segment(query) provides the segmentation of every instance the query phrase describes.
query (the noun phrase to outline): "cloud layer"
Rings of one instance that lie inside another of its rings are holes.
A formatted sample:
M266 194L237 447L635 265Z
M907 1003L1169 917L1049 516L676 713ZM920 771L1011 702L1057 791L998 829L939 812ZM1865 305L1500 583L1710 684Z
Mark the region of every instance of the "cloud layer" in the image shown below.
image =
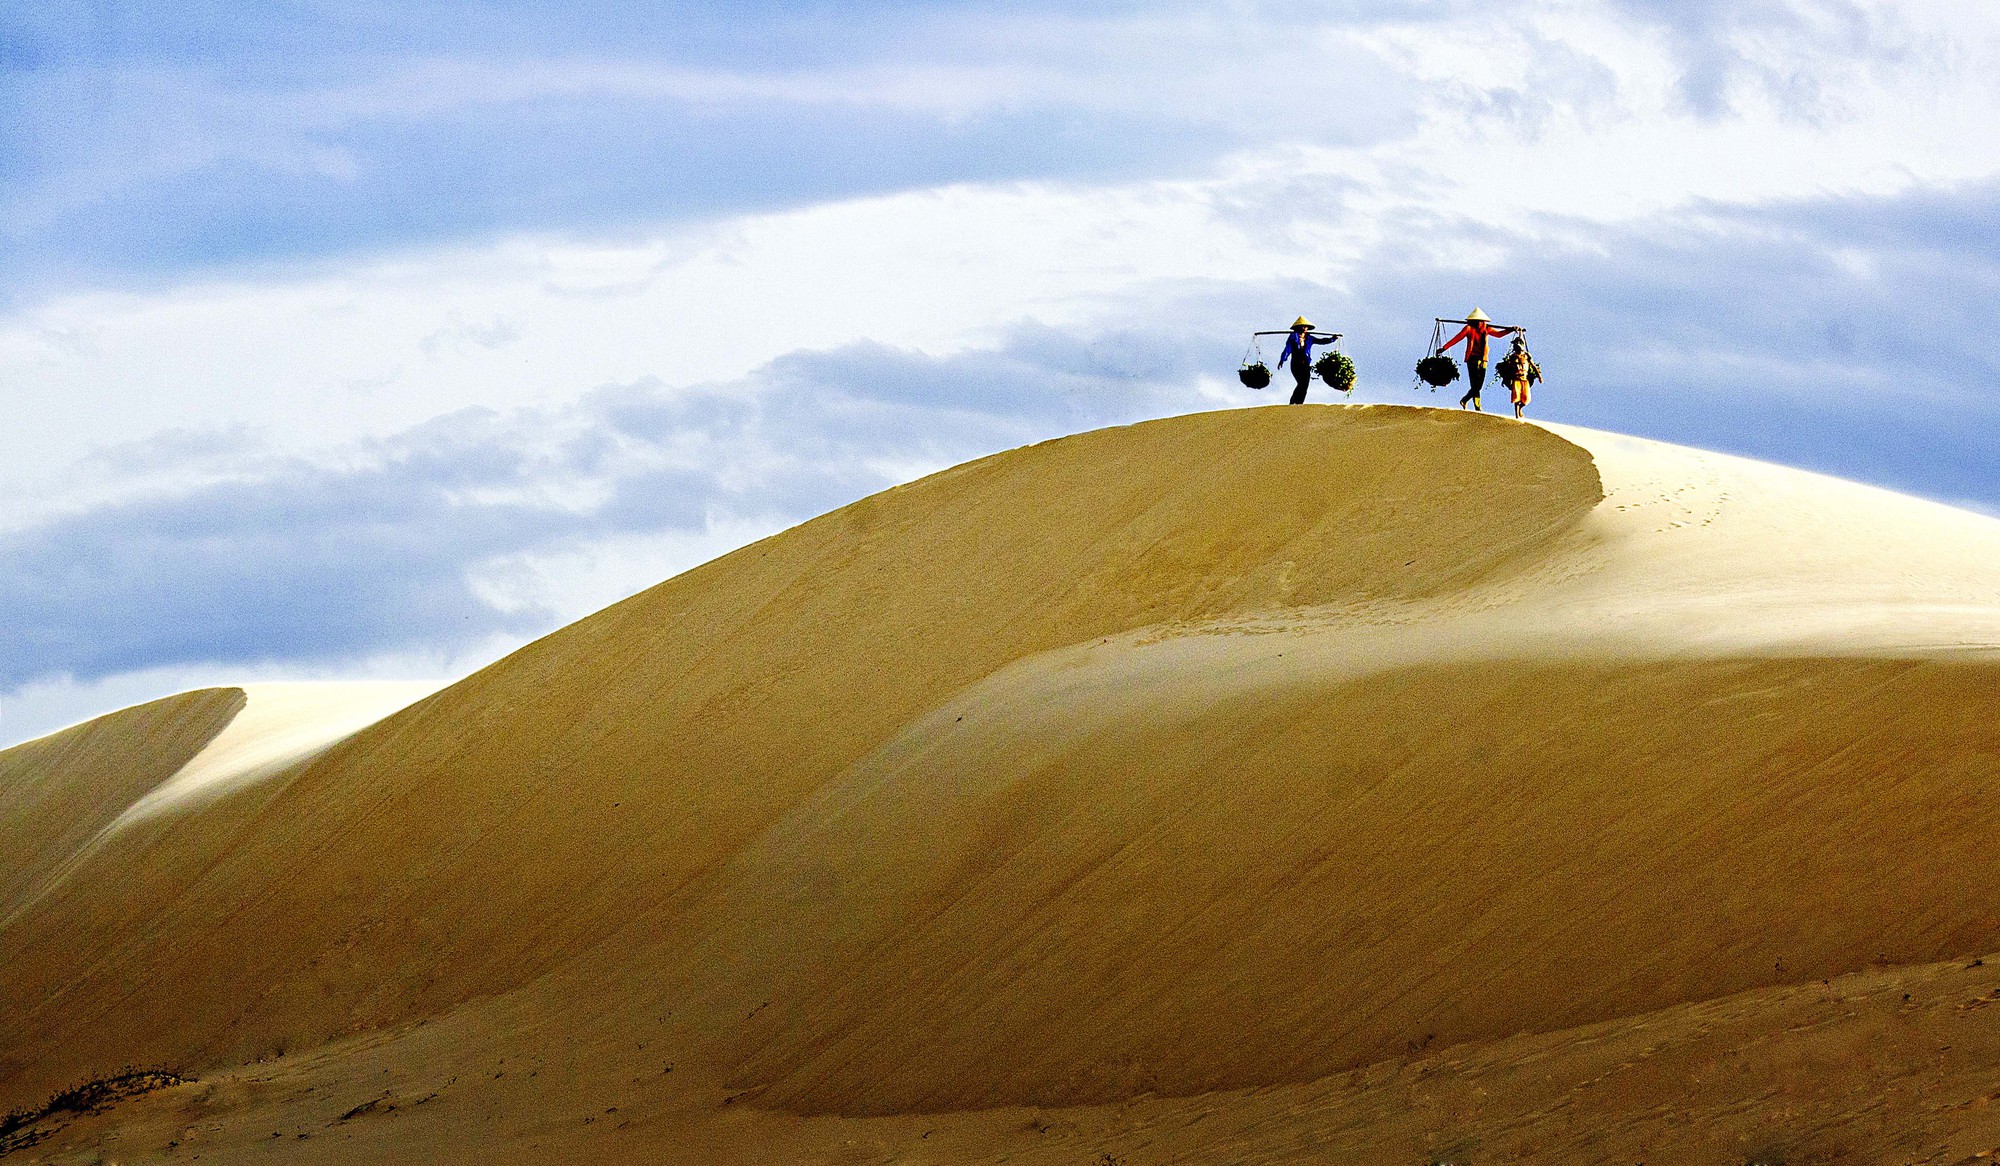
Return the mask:
M653 380L601 389L565 409L468 410L318 459L255 460L220 482L93 507L0 538L0 690L63 675L85 683L121 673L201 663L332 663L414 648L455 648L497 635L528 636L579 612L551 608L544 595L509 588L510 565L627 535L703 534L715 525L786 526L925 471L1030 440L1214 403L1192 388L1191 368L1156 349L1087 342L1043 329L1021 328L1001 347L941 359L873 344L788 355L738 382L673 390ZM180 433L155 447L119 450L121 463L139 468L203 449Z
M561 408L470 409L309 458L246 457L239 434L180 432L103 455L113 474L223 461L221 479L58 516L0 539L0 687L203 662L334 662L387 652L536 633L584 612L539 585L509 590L510 564L568 553L603 540L786 526L917 474L996 450L1101 425L1261 399L1230 382L1243 337L1214 328L1215 319L1253 320L1279 303L1317 305L1348 329L1370 399L1427 402L1406 387L1428 313L1469 307L1437 303L1436 288L1451 285L1467 300L1500 303L1525 320L1551 374L1548 411L1568 420L1724 448L2000 509L2000 480L1988 437L2000 423L2000 361L1986 341L1980 309L2000 292L2000 221L1990 186L1949 195L1702 212L1597 237L1598 247L1553 248L1539 238L1479 236L1485 270L1372 262L1353 287L1208 281L1149 287L1121 325L1075 330L1020 324L995 344L941 356L869 342L787 353L738 380L679 387L652 378L598 389Z
M891 484L969 457L1091 426L1261 400L1232 379L1248 332L1305 312L1347 333L1367 400L1436 403L1409 383L1433 316L1485 308L1528 325L1549 378L1539 415L1761 456L1999 511L2000 368L1984 320L2000 289L2000 16L1981 2L1563 0L1283 6L1258 3L465 4L276 7L258 20L197 4L0 6L0 375L15 411L0 443L0 700L32 694L8 740L157 687L229 674L340 675L431 661L462 668L705 557Z

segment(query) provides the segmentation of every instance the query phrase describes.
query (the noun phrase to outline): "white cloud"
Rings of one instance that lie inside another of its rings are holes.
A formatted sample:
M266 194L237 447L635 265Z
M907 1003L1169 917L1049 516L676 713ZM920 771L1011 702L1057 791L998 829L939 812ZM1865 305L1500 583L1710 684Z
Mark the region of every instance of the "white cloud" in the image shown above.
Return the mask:
M571 87L729 99L877 103L956 117L1024 102L1153 112L1269 131L1175 179L966 183L611 235L537 234L142 288L66 294L0 317L0 373L12 414L0 434L0 535L30 533L123 505L141 517L177 497L248 506L260 484L357 475L403 454L427 422L519 467L435 485L431 524L471 513L587 516L614 512L649 475L702 469L732 507L685 522L635 517L470 540L463 560L429 563L436 594L498 616L580 612L858 489L917 474L946 458L1136 407L1192 407L1228 390L1195 375L1183 349L1146 383L1176 386L1149 405L1057 413L1019 377L1104 386L1120 378L1064 365L1075 353L1021 357L1011 388L962 445L950 442L958 384L923 382L849 400L795 392L745 440L742 418L672 419L640 439L605 432L608 385L654 400L761 399L771 376L824 386L839 353L866 353L839 375L964 378L954 355L1018 352L1027 321L1060 335L1232 348L1264 309L1288 319L1298 297L1415 312L1379 326L1427 330L1429 310L1380 291L1404 272L1443 272L1438 309L1463 308L1461 286L1503 284L1539 242L1552 254L1601 256L1604 277L1630 276L1610 249L1657 245L1643 225L1812 200L1921 194L2000 176L2000 16L1987 3L1757 5L1758 19L1716 8L1558 0L1543 5L1469 6L1447 20L1379 21L1279 35L1292 17L1190 15L1006 24L983 62L972 51L753 75L579 57L517 71L448 63L348 88L328 119L408 109L419 91L478 104ZM399 667L413 647L358 638L338 660L260 665L292 675ZM1869 248L1811 239L1834 270L1859 283L1904 270ZM136 689L40 680L27 704L50 711ZM467 644L439 646L434 659L455 667L519 633L483 627ZM1738 370L1761 391L1810 394L1767 362ZM1712 344L1720 367L1759 342L1747 334ZM198 127L161 139L177 149L209 150ZM179 663L144 675L177 683L208 671ZM1216 288L1208 318L1187 314L1201 287ZM1689 99L1695 70L1713 82L1707 106ZM594 464L574 452L594 439L609 442ZM1735 227L1746 241L1783 223Z
M1024 314L1058 323L1086 311L1091 297L1153 279L1318 272L1318 261L1271 253L1211 219L1204 188L1165 185L1109 191L1041 187L949 188L745 219L716 230L619 245L523 239L276 282L218 282L161 292L85 295L41 305L0 326L0 379L15 387L16 420L0 437L0 486L13 500L8 523L103 495L82 460L103 447L142 441L161 430L251 426L282 453L391 432L458 408L559 404L601 385L651 376L683 384L733 377L792 349L833 347L864 338L941 353L961 348ZM51 343L47 334L90 336L89 348Z

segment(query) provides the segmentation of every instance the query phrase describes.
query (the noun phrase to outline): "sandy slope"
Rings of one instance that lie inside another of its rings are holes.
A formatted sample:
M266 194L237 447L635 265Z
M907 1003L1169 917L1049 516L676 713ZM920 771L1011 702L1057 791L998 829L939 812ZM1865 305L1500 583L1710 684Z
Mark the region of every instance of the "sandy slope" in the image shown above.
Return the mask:
M0 920L11 919L113 837L160 814L197 812L204 804L243 786L281 777L335 743L440 687L437 683L375 682L329 683L266 682L243 687L198 690L123 710L0 752Z
M226 728L245 703L240 689L210 689L190 692L126 709L0 752L0 919L9 918L46 886L69 861L116 818L185 765Z
M344 1041L323 1050L211 1072L200 1081L127 1102L108 1115L42 1126L50 1135L22 1157L59 1164L148 1161L221 1163L612 1162L761 1166L771 1163L1001 1163L1064 1166L1303 1162L1368 1166L1390 1163L1928 1163L1985 1166L2000 1147L2000 958L1888 969L1690 1003L1603 1024L1453 1047L1431 1042L1365 1068L1293 1085L1055 1109L1022 1107L864 1118L806 1117L754 1106L752 1099L682 1082L635 1044L524 1040L486 1024L477 1036L451 1021L412 1030L391 1041Z
M1674 1013L1735 998L1746 1034L1798 1032L1781 986L2000 947L1994 839L2000 823L2000 522L1814 475L1620 437L1440 411L1375 407L1253 410L1179 418L1016 450L884 493L668 581L300 761L266 756L251 780L162 779L189 729L93 722L134 749L132 768L81 793L108 822L157 791L203 791L90 847L51 825L51 792L0 803L37 848L3 872L17 886L62 876L0 930L0 1067L0 1105L127 1062L217 1070L281 1052L293 1112L332 1104L375 1075L437 1095L396 1120L499 1152L586 1132L559 1114L605 1097L659 1145L776 1149L800 1130L878 1129L855 1116L1087 1104L1232 1091L1245 1145L1291 1145L1277 1093L1431 1047L1510 1049L1506 1039ZM395 1144L359 1135L358 1115L293 1153L367 1158ZM202 1111L262 1123L278 1102L247 1087ZM41 741L0 755L1 774L54 772ZM647 1139L627 1134L592 1152L644 1154ZM1935 1052L1912 1037L1888 1061Z

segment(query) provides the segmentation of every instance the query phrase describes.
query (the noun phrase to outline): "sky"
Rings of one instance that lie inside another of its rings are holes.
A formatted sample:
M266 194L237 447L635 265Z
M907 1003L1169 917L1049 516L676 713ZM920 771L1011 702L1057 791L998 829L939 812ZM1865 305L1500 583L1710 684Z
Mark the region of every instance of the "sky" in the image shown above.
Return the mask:
M973 457L1083 429L1197 410L1270 405L1234 378L1251 332L1305 315L1340 333L1361 374L1355 401L1452 404L1411 381L1435 318L1479 308L1525 326L1545 374L1532 414L1792 464L2000 515L2000 131L2000 9L1988 0L1626 0L1163 3L400 0L396 3L0 0L0 570L0 745L185 687L259 679L451 677L706 559L878 490Z

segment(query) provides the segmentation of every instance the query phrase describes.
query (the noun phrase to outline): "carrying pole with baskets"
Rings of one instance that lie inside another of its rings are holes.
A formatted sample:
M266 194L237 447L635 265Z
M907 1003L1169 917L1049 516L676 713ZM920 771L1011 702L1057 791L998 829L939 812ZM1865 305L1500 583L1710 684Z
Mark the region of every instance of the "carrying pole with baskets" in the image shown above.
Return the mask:
M1432 391L1450 384L1459 378L1458 361L1442 354L1443 327L1448 324L1466 326L1475 322L1469 319L1434 318L1433 330L1426 356L1417 362L1415 374L1417 380L1430 386ZM1528 329L1524 326L1513 326L1512 331L1525 339Z
M1356 372L1352 359L1332 348L1344 335L1339 333L1315 333L1329 338L1323 342L1328 351L1314 363L1313 372L1329 387L1350 396L1355 388ZM1291 336L1292 329L1254 331L1238 372L1240 381L1247 387L1260 390L1271 385L1272 374L1261 348L1260 338L1264 336Z

